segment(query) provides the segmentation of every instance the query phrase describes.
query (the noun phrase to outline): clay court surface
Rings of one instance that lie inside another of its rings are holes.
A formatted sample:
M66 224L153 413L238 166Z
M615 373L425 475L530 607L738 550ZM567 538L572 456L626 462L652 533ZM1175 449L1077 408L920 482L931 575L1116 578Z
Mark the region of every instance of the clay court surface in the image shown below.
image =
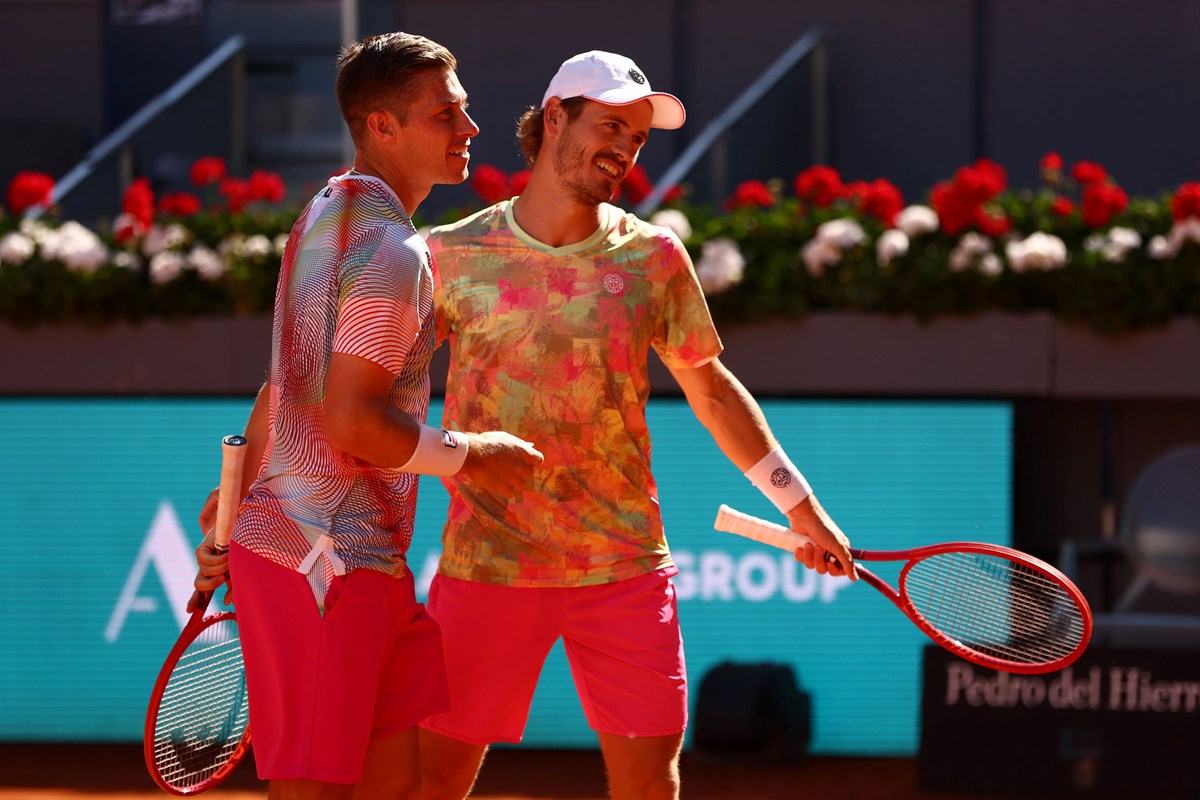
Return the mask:
M918 789L916 761L909 759L808 758L796 764L759 766L703 763L685 753L682 764L684 800L949 800L1016 800L1011 797L987 794L970 795L923 792ZM0 800L152 800L166 797L147 778L139 745L54 745L0 744ZM491 800L604 800L606 794L600 757L596 751L556 751L515 749L495 750L488 759L473 797ZM207 794L213 800L264 800L266 786L256 780L251 764L245 762L224 786Z

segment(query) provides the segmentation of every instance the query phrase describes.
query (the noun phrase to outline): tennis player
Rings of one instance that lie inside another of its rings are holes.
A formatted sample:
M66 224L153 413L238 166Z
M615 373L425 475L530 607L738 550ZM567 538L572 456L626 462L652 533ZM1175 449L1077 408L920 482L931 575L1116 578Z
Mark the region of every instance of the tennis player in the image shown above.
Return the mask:
M460 477L491 497L503 498L528 485L541 455L529 443L502 432L452 433L424 425L430 396L428 366L435 343L432 258L410 217L435 184L459 184L468 174L469 142L480 131L466 112L467 97L456 75L456 59L446 48L423 37L392 32L344 48L338 63L337 96L356 148L353 170L331 179L299 216L287 244L277 290L269 380L254 405L246 433L252 483L240 507L228 560L243 646L256 765L274 800L350 797L357 787L360 797L412 797L417 793L417 722L448 704L438 628L415 599L413 577L404 560L412 535L419 474ZM197 589L218 584L225 564L211 549L211 536L196 554L201 566ZM200 524L207 527L212 510L207 507Z
M544 658L561 637L589 726L597 732L613 798L676 798L679 791L678 759L687 719L687 680L672 578L677 572L666 543L653 473L645 411L649 390L646 361L652 348L670 369L694 412L727 457L776 504L791 526L820 545L796 552L799 559L821 573L845 574L822 558L827 551L849 566L848 540L820 506L801 473L776 442L756 401L718 360L722 347L687 252L674 233L644 222L609 203L654 128L675 129L684 124L685 108L674 95L653 91L643 71L627 57L593 50L565 61L550 83L541 104L520 118L517 137L533 173L523 194L430 233L440 284L436 296L439 338L449 340L451 356L443 425L466 432L500 428L537 443L545 460L514 500L452 475L445 479L451 498L439 569L427 605L442 629L452 708L421 723L422 798L462 798L469 792L491 742L520 742Z

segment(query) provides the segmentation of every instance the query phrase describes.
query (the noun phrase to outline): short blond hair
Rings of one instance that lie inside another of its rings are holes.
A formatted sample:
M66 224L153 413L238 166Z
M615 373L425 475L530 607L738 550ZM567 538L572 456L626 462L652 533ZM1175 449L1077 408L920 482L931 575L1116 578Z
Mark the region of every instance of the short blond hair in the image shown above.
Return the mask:
M353 138L358 143L368 115L376 110L388 110L404 123L407 107L415 98L414 77L425 70L457 70L457 60L447 48L422 36L400 32L393 32L369 37L344 47L338 56L336 90L339 106Z

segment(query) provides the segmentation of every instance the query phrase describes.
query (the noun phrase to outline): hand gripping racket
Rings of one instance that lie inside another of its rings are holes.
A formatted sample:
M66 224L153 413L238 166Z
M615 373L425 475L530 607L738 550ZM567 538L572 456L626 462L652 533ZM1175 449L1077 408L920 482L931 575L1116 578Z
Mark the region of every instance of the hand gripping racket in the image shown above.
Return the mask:
M1059 571L1043 561L1007 547L973 542L952 542L896 551L850 550L856 561L903 561L896 590L857 563L858 575L890 600L933 641L962 658L988 668L1015 673L1044 673L1064 668L1080 656L1091 638L1092 620L1089 605L1077 587ZM791 552L809 542L808 538L777 524L753 517L721 505L713 527Z
M235 615L232 611L206 615L212 592L203 592L192 598L192 615L166 659L151 693L144 730L144 755L150 775L160 788L174 795L192 795L219 785L241 761L250 747L244 668ZM239 503L246 438L228 435L222 442L223 457L216 520L215 542L218 549L227 548Z

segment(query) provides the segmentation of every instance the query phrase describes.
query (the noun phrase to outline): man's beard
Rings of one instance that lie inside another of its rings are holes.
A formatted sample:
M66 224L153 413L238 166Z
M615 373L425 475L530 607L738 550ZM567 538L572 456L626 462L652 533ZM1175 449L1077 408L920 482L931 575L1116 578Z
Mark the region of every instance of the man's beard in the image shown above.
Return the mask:
M576 144L568 126L557 144L554 154L554 164L559 184L573 201L585 206L594 206L612 199L618 184L614 184L613 189L609 191L596 182L589 182L583 178L589 162L584 148Z

